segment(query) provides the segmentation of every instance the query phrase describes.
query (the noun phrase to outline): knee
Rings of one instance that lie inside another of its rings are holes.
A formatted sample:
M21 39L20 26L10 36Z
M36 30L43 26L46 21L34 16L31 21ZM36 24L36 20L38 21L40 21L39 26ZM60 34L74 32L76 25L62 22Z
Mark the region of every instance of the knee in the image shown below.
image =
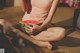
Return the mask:
M65 29L63 28L62 27L57 37L58 40L62 40L65 36Z
M53 28L49 28L48 30L49 32L53 32L54 34L52 40L53 41L57 41L62 40L65 36L65 29L61 27L55 27Z
M0 19L0 25L4 26L3 25L5 24L5 20L4 19Z

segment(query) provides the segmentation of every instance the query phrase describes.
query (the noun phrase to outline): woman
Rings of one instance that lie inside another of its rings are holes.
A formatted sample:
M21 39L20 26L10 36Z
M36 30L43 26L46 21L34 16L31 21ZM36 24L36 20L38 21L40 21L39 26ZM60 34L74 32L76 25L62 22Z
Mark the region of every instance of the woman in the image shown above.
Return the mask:
M30 2L27 2L29 4L25 6L28 6L24 16L23 16L22 21L19 22L21 23L21 26L24 26L22 28L22 30L29 34L30 36L27 35L28 35L18 30L19 30L13 27L11 25L8 24L6 25L8 27L11 28L12 31L20 35L23 38L25 38L26 40L29 40L31 42L39 46L42 46L42 47L47 47L47 48L52 49L52 45L49 42L51 41L58 41L58 40L61 40L64 37L65 29L64 28L60 28L60 27L52 27L52 28L48 28L48 29L44 30L46 27L49 24L52 18L52 15L54 12L56 8L56 7L59 0L25 0ZM4 20L1 21L0 19L1 25L3 25L4 26L7 22L4 21ZM34 36L34 34L37 34ZM19 41L22 42L22 40ZM23 2L23 0L21 0ZM24 6L23 4L22 6ZM30 7L28 5L30 5ZM38 32L40 32L38 33ZM29 8L28 7L29 7ZM5 22L5 23L4 23Z
M46 41L48 43L50 41L54 41L61 40L64 36L65 31L64 28L56 27L49 28L45 30L44 30L46 27L50 22L52 18L52 14L53 14L56 8L57 4L59 0L34 0L36 1L32 0L26 0L24 3L24 0L22 0L23 4L25 4L25 6L23 5L21 5L25 7L26 6L25 10L26 8L26 11L23 17L21 22L20 23L25 26L22 28L28 33L30 34L32 38L37 39L35 40ZM52 45L51 47L50 43L48 48L50 48L51 50ZM35 34L36 33L38 34L35 35L37 36L32 35ZM41 32L39 31L43 31ZM40 33L37 33L37 32L38 32Z

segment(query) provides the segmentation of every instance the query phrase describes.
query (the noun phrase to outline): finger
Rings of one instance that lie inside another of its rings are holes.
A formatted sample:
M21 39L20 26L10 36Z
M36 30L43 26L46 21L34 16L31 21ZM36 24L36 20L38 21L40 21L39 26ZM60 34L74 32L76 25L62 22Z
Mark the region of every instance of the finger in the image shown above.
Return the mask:
M36 28L36 25L32 24L32 28Z
M29 31L25 30L27 33L31 33Z
M32 32L33 30L34 29L29 29L25 27L24 28L25 30L29 32Z
M32 31L28 30L25 29L26 32L31 33L31 32Z
M24 28L24 29L29 31L30 30L32 29L25 27Z
M29 28L30 30L32 27L26 24L25 27Z
M29 25L31 27L33 27L33 24L26 24Z

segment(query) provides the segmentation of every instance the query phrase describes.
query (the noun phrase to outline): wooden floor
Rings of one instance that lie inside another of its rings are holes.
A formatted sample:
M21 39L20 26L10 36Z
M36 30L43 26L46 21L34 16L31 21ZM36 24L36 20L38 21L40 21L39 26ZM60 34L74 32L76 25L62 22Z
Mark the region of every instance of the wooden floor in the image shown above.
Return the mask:
M70 34L67 35L67 37L66 37L62 40L57 42L53 42L54 46L57 46L57 49L55 50L50 50L46 48L42 48L34 45L29 45L25 47L22 47L14 46L15 50L16 48L17 53L79 53L80 51L80 31L77 30L73 32L71 30L71 33L68 32L70 31L66 31ZM74 9L72 8L61 8L59 7L56 12L52 21L52 23L53 23L57 26L66 26L64 27L69 26L70 26L72 21L72 17L74 12ZM13 23L11 24L15 24L19 22L17 21L20 21L24 13L25 12L21 12L23 11L18 7L9 7L11 8L6 8L2 10L0 10L0 18L9 20L9 21ZM69 29L65 29L67 30Z

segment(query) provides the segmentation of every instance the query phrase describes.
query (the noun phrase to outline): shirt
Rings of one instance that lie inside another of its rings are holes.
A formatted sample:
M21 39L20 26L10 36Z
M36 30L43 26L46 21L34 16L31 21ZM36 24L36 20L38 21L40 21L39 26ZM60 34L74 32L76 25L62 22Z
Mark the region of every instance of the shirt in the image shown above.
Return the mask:
M32 8L30 13L28 14L26 11L22 19L22 22L25 24L36 24L43 23L43 22L47 17L52 3L52 0L31 0L31 2Z

